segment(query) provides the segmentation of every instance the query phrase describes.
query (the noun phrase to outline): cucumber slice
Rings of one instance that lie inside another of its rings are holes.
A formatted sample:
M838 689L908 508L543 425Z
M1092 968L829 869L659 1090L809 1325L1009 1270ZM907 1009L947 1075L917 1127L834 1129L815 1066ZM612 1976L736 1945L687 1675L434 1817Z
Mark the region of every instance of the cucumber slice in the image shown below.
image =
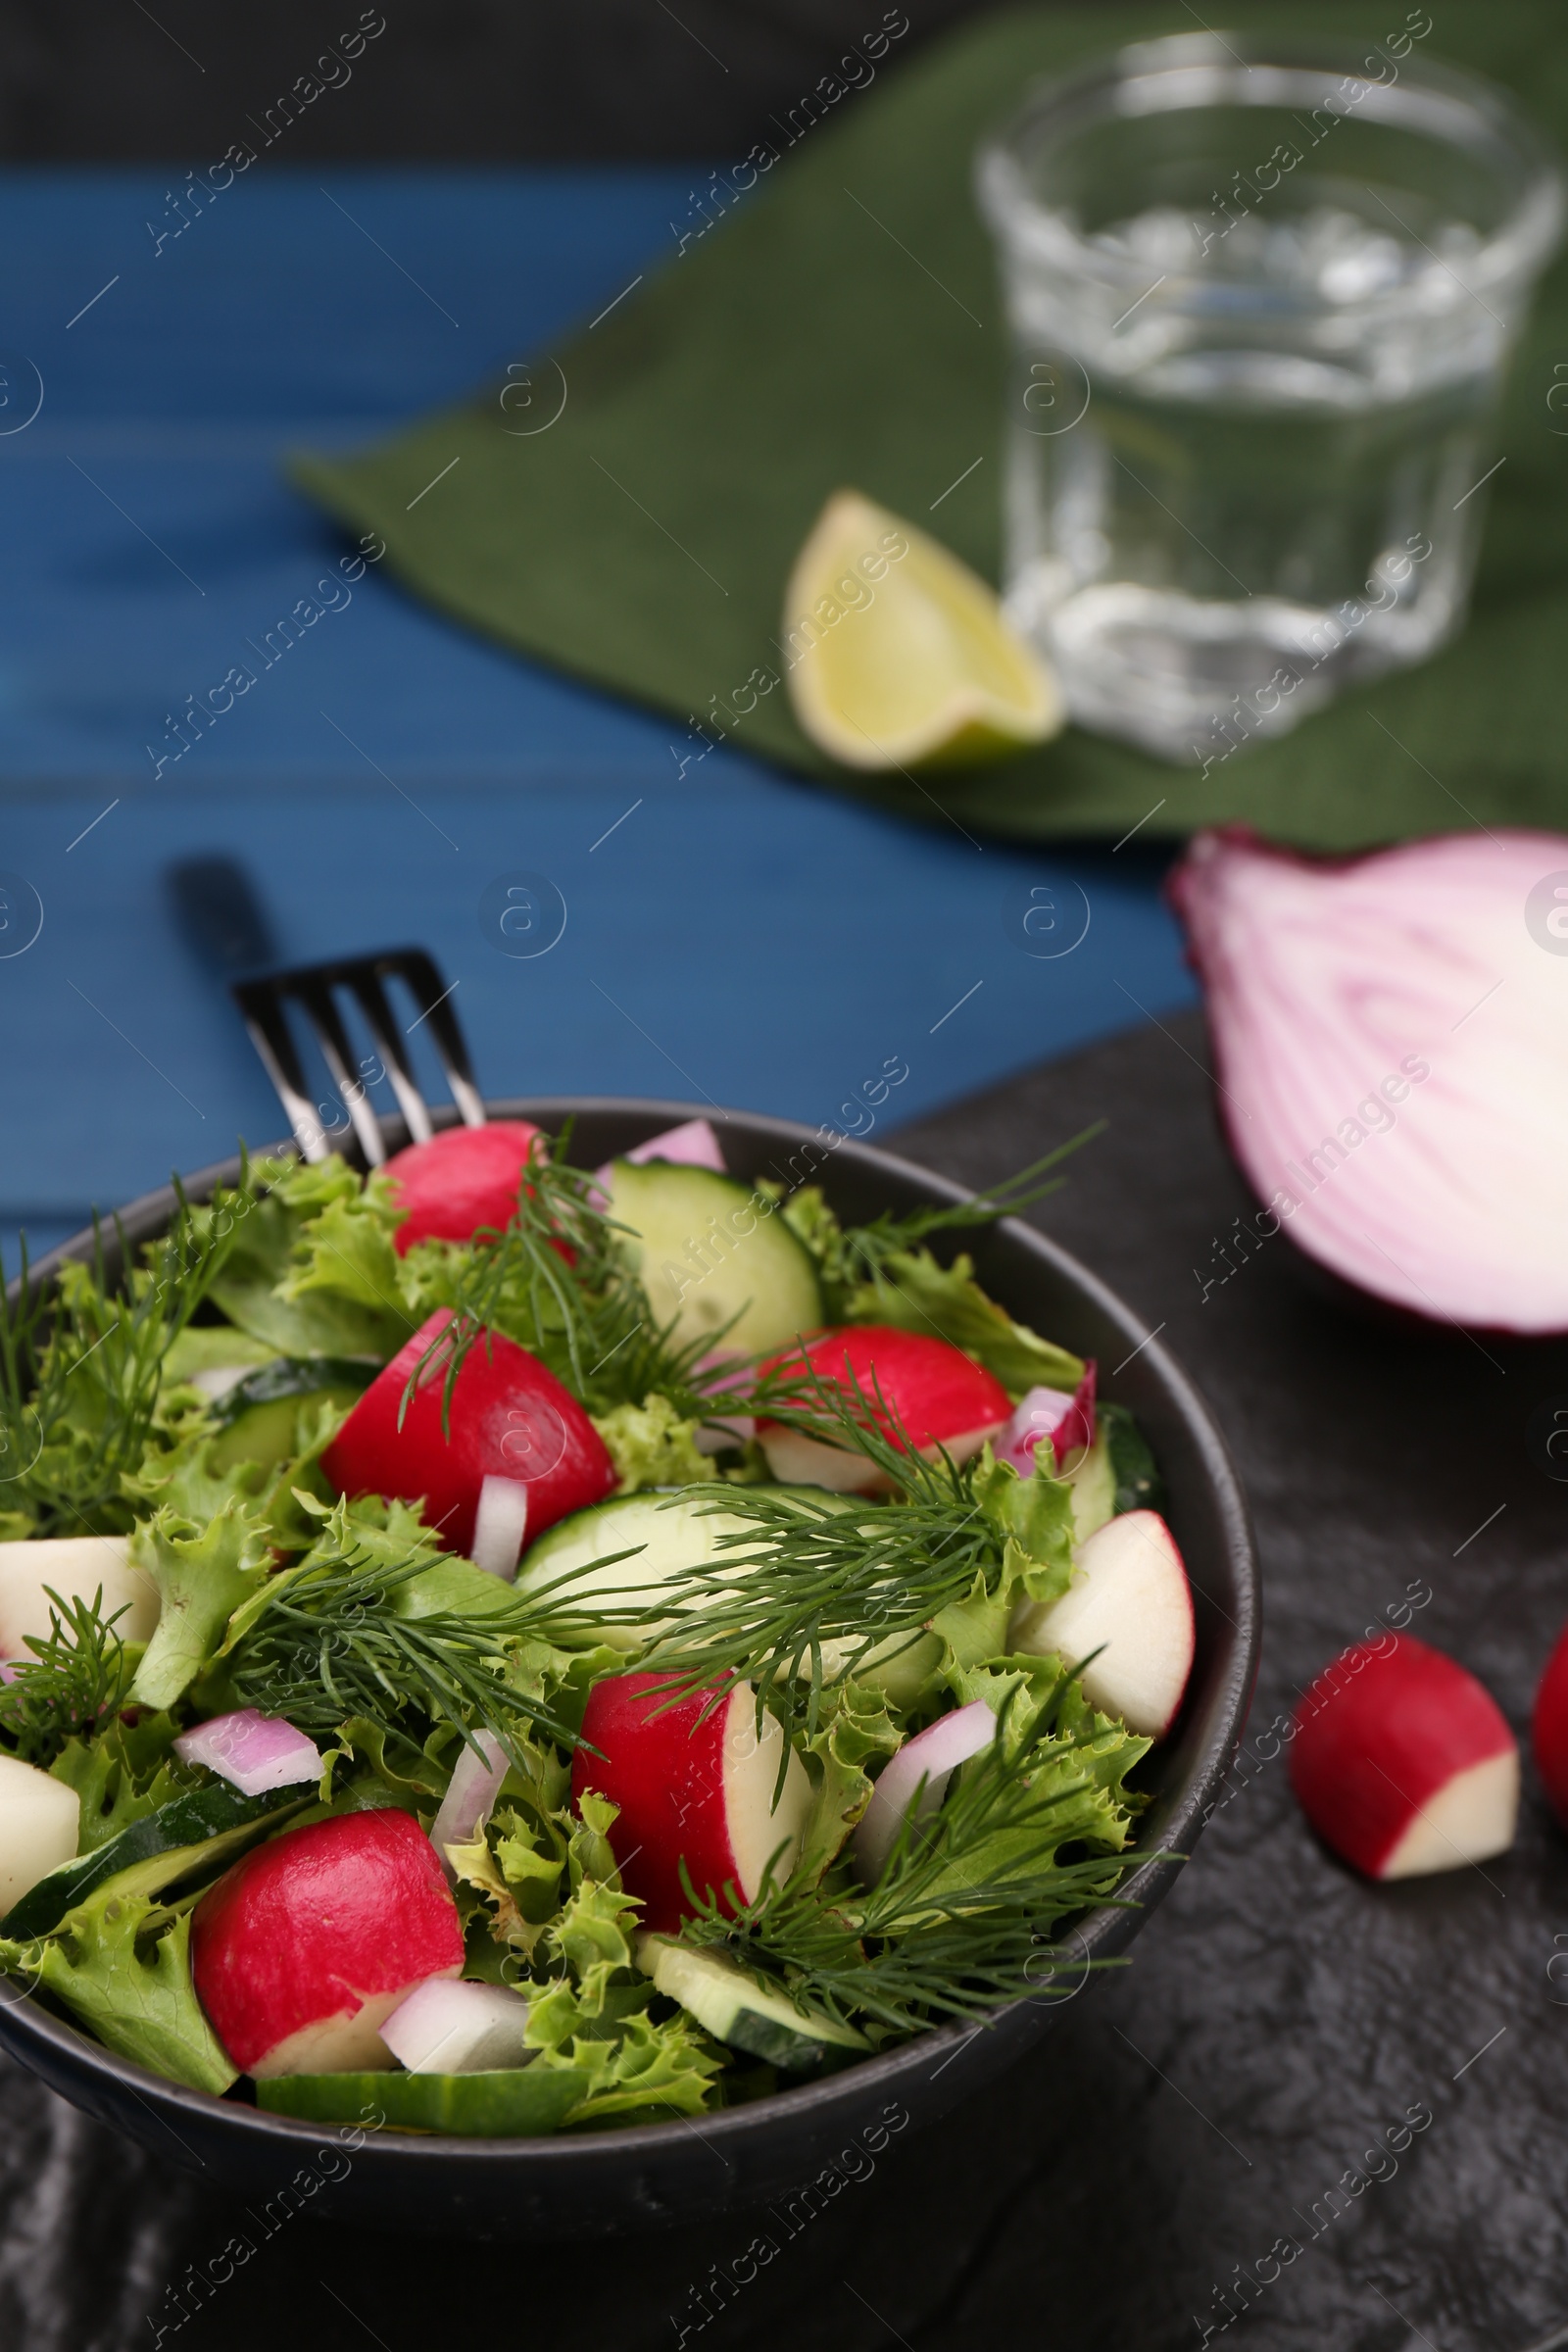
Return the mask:
M1116 1477L1112 1466L1109 1426L1102 1423L1098 1430L1095 1444L1069 1474L1066 1482L1071 1486L1075 1543L1080 1544L1117 1512Z
M816 2012L803 2012L783 1994L766 1987L725 1956L646 1932L637 1937L637 1965L654 1980L657 1990L679 2003L709 2034L734 2047L793 2074L819 2072L837 2052L866 2053L870 2045L860 2034Z
M377 2073L279 2076L257 2082L257 2104L265 2111L316 2122L359 2124L367 2129L434 2132L476 2137L532 2136L558 2132L570 2110L589 2094L590 2078L584 2070L549 2067L535 2062L523 2068L455 2075Z
M228 1389L218 1410L222 1434L215 1441L210 1458L219 1470L246 1462L276 1466L299 1451L301 1415L309 1405L321 1402L351 1406L375 1375L375 1367L346 1359L276 1357Z
M164 1359L163 1376L167 1383L188 1382L200 1374L211 1374L237 1368L249 1370L272 1360L275 1352L270 1347L226 1324L188 1326L177 1335Z
M312 1792L291 1795L280 1803L277 1790L247 1797L226 1783L217 1782L175 1798L85 1855L61 1865L34 1884L0 1924L0 1935L17 1941L46 1935L73 1908L111 1878L122 1879L126 1895L155 1894L200 1867L223 1859L264 1826L278 1822L310 1800Z
M722 1343L726 1351L745 1355L782 1348L802 1333L819 1327L825 1317L813 1259L778 1212L760 1213L766 1204L746 1187L711 1171L670 1163L616 1160L606 1177L612 1219L630 1229L629 1249L659 1324L675 1319L676 1344L701 1339L728 1324Z
M711 1488L674 1493L645 1491L581 1510L547 1531L526 1552L517 1575L515 1591L532 1591L602 1559L608 1562L560 1590L561 1605L579 1609L600 1593L615 1608L634 1607L644 1595L652 1598L672 1577L721 1561L737 1547L720 1545L719 1537L734 1533L765 1541L754 1523L722 1508L727 1489L716 1481ZM597 1629L599 1640L627 1653L642 1647L661 1628L610 1624ZM824 1489L769 1489L782 1496L797 1493L807 1501L834 1510L864 1506L863 1499L828 1494Z

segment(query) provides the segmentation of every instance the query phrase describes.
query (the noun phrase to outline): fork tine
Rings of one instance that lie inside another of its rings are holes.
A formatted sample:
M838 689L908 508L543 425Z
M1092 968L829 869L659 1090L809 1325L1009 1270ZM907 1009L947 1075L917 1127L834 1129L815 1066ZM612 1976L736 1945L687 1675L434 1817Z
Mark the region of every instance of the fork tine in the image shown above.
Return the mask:
M420 1004L419 1022L427 1021L455 1102L465 1123L474 1126L486 1123L485 1104L476 1087L464 1039L448 1001L458 983L446 988L434 960L422 950L413 949L388 954L377 959L380 969L397 971Z
M368 1163L373 1167L385 1161L386 1152L377 1117L368 1099L366 1086L353 1067L353 1051L331 991L337 973L331 966L285 976L313 1023L324 1057Z
M414 1143L429 1142L433 1131L427 1106L417 1086L377 969L372 966L349 968L345 977L357 999L378 1054L386 1069Z
M305 1090L305 1078L281 1004L272 980L263 979L234 983L231 989L253 1042L283 1105L296 1141L308 1162L322 1162L331 1155L316 1106Z

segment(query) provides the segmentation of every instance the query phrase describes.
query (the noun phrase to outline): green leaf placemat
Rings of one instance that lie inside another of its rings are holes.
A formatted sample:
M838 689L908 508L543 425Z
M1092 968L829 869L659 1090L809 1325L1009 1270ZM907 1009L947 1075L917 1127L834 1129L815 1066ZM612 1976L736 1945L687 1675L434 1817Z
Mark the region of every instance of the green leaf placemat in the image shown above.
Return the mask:
M1568 773L1558 706L1568 632L1568 416L1546 406L1553 383L1568 382L1568 268L1554 266L1513 370L1474 614L1463 638L1427 664L1348 696L1281 740L1247 746L1205 772L1167 765L1078 729L1003 766L930 779L863 778L833 767L798 730L777 673L783 586L794 556L828 494L849 484L935 530L983 574L998 579L1005 336L993 258L970 189L976 140L1032 78L1130 38L1194 26L1180 6L1009 13L930 47L886 83L823 96L824 116L800 133L724 220L718 199L672 224L669 263L533 368L525 389L497 387L358 458L301 457L293 477L352 529L381 532L392 567L417 593L506 644L671 715L671 775L711 738L915 814L1022 837L1185 831L1200 823L1239 819L1305 844L1331 849L1477 822L1568 826ZM1445 0L1429 47L1515 89L1546 130L1568 146L1568 55L1555 0ZM1353 6L1227 10L1225 21L1368 42L1403 25L1404 8Z

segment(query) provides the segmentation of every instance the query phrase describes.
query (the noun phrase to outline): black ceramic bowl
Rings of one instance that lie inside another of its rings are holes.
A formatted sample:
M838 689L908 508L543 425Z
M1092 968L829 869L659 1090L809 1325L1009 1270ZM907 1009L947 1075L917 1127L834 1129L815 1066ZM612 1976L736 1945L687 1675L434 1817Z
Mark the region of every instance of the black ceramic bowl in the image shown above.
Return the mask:
M1011 2004L981 2031L952 2025L821 2081L688 2124L682 2121L542 2139L449 2139L383 2133L345 2147L333 2132L178 2086L110 2053L50 2012L13 1980L0 1979L0 2043L71 2102L257 2206L282 2199L364 2226L458 2236L541 2239L588 2235L696 2218L797 2190L857 2140L926 2124L1004 2072L1046 2026L1046 1997ZM1243 1726L1254 1675L1260 1601L1247 1508L1225 1447L1199 1395L1129 1309L1062 1250L1024 1224L1008 1220L967 1237L982 1284L1020 1320L1101 1362L1102 1393L1136 1411L1169 1487L1169 1517L1195 1588L1198 1655L1178 1733L1152 1756L1141 1777L1153 1795L1138 1839L1151 1856L1190 1853ZM845 1141L825 1154L817 1131L747 1113L710 1112L736 1175L818 1180L845 1221L964 1199L960 1190L884 1152ZM499 1102L494 1115L532 1118L554 1131L568 1112L577 1118L573 1159L588 1167L694 1114L691 1104L610 1099ZM1079 1925L1083 1959L1101 1959L1124 1951L1181 1865L1152 1857L1128 1876L1121 1893L1141 1908L1096 1910ZM132 1247L161 1234L176 1204L170 1189L132 1202L121 1220ZM198 1202L239 1172L236 1160L190 1177L186 1194ZM91 1248L84 1234L42 1262L39 1272ZM389 1149L408 1140L400 1121L386 1121Z

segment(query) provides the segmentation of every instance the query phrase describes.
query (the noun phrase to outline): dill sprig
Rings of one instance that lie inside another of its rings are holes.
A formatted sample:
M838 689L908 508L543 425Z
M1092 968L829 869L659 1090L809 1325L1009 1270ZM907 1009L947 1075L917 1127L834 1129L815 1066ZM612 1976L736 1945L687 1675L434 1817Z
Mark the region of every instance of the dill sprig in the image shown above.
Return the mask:
M622 1238L630 1233L597 1205L593 1175L564 1164L573 1127L569 1119L553 1149L543 1135L533 1142L513 1217L504 1230L483 1229L454 1267L450 1295L456 1321L431 1341L414 1371L405 1397L439 1365L444 1371L443 1409L448 1421L457 1376L469 1349L491 1330L499 1330L538 1355L592 1412L623 1402L639 1403L655 1390L666 1396L683 1418L702 1418L719 1409L702 1384L696 1366L729 1328L677 1342L677 1316L659 1324L643 1285L630 1268Z
M1060 1733L1057 1716L1071 1680L1063 1675L1022 1740L1010 1738L1011 1705L1004 1707L995 1744L960 1770L944 1804L929 1823L914 1827L912 1807L876 1886L860 1889L841 1865L826 1884L766 1884L752 1904L731 1912L710 1892L679 1931L685 1940L717 1947L796 1998L807 1999L845 2025L868 2019L898 2033L921 2032L949 2017L983 2021L1001 2004L1023 1997L1066 1994L1078 1985L1059 1982L1067 1956L1051 1939L1055 1925L1091 1904L1114 1900L1115 1884L1146 1855L1082 1850L1094 1841L1089 1810L1099 1793L1094 1775L1077 1761L1093 1732ZM1108 1964L1072 1960L1072 1971ZM1079 1849L1069 1861L1056 1858L1063 1846Z
M66 1600L46 1586L45 1593L51 1605L48 1635L23 1637L32 1657L12 1663L11 1679L0 1691L0 1743L22 1761L46 1769L73 1738L91 1738L118 1709L128 1686L130 1669L122 1639L114 1630L125 1607L104 1618L102 1587L90 1601L80 1596Z
M273 1578L247 1605L226 1661L227 1680L241 1702L283 1716L311 1735L331 1734L350 1717L361 1717L390 1736L445 1720L471 1745L475 1729L489 1730L512 1753L514 1729L519 1716L564 1746L574 1745L574 1736L546 1706L506 1681L508 1643L540 1631L541 1607L530 1598L474 1617L446 1612L405 1617L396 1613L397 1591L433 1565L428 1544L414 1546L406 1558L389 1560L373 1543L331 1535L297 1567Z
M868 1396L851 1372L847 1392L807 1367L768 1386L767 1413L874 1461L894 1491L895 1500L854 1505L760 1485L684 1490L662 1507L698 1501L748 1524L718 1534L713 1560L664 1580L656 1602L597 1614L629 1625L674 1624L654 1640L641 1664L663 1675L671 1698L739 1674L756 1682L759 1711L772 1709L792 1739L815 1734L827 1662L835 1675L852 1674L872 1650L904 1634L913 1641L940 1610L970 1597L978 1582L989 1589L1003 1570L1005 1537L975 1494L975 1464L956 1465L943 1452L930 1462L910 1447L877 1386Z
M126 1531L133 1522L121 1482L140 1465L153 1432L165 1358L205 1298L234 1245L237 1217L219 1233L219 1221L192 1209L175 1178L176 1214L167 1236L143 1251L138 1266L118 1214L112 1223L126 1271L118 1287L109 1278L103 1224L95 1214L93 1254L86 1265L67 1264L49 1282L34 1279L24 1241L21 1275L13 1294L0 1291L0 1496L31 1515L38 1535ZM252 1198L248 1165L233 1200Z
M1063 1188L1066 1178L1047 1173L1104 1131L1108 1122L1101 1119L1009 1178L964 1201L945 1207L916 1209L900 1216L887 1211L863 1225L846 1228L837 1239L833 1273L840 1282L851 1283L873 1279L890 1258L913 1249L934 1233L965 1230L1012 1216Z

